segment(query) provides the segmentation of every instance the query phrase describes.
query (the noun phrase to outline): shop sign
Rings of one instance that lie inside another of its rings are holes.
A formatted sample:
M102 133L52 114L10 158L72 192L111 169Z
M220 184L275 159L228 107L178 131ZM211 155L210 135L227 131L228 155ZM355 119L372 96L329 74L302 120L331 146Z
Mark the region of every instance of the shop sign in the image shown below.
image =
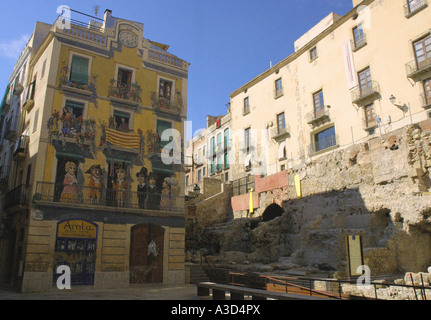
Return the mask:
M67 221L62 221L58 223L57 230L57 238L76 238L95 239L97 236L97 225L94 224L88 221L82 220L65 220Z

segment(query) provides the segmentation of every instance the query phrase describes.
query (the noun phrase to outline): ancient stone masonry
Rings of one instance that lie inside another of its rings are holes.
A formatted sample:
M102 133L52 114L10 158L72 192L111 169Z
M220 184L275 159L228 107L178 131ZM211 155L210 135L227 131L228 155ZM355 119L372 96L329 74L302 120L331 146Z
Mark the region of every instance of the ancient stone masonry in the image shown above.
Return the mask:
M237 268L251 268L259 263L264 270L282 271L302 270L308 273L318 273L327 272L341 277L346 276L346 250L345 237L350 234L363 236L364 263L370 267L372 276L401 274L405 272L421 272L431 265L431 197L429 193L431 186L430 172L431 164L431 122L427 121L416 125L409 126L371 140L313 158L301 166L288 171L289 182L287 186L259 193L259 207L251 218L236 219L219 227L207 225L201 232L201 247L213 263L226 264L235 263ZM302 197L298 200L293 177L298 174L301 178ZM264 213L278 207L278 213L270 222L262 219ZM206 244L215 242L217 246L205 247Z
M430 132L425 131L421 128L430 129L423 123L422 126L418 125L410 127L407 131L408 139L408 149L409 147L408 162L411 166L410 177L418 184L418 192L428 192L431 187L431 181L430 177L431 169L431 136Z

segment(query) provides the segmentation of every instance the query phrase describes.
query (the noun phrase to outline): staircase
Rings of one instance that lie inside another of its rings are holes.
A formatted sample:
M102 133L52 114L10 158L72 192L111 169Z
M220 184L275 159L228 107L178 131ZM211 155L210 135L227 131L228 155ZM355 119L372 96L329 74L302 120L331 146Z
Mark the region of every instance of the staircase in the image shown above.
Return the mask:
M192 284L200 282L208 282L209 280L208 276L207 275L200 264L186 264L186 268L190 269L189 270L190 276L190 283Z

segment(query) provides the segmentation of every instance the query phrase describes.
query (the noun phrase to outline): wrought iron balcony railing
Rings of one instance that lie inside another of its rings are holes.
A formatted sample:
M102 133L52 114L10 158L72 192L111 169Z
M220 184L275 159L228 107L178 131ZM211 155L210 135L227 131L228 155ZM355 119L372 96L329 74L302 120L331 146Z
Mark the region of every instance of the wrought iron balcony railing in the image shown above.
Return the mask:
M421 104L423 108L428 109L430 106L431 108L431 93L421 93L420 96Z
M117 83L117 81L111 79L110 84L108 91L108 96L110 97L117 98L134 102L135 103L139 103L142 101L140 96L142 92L142 90L140 86L136 83L126 84Z
M377 127L378 124L377 119L378 118L373 117L375 118L363 118L362 121L362 125L364 130L371 130Z
M0 189L4 189L3 190L7 187L9 178L10 172L11 167L6 165L2 165L4 166L0 166Z
M410 2L404 5L405 16L408 17L412 16L413 15L418 12L427 7L427 0L417 0Z
M14 147L14 151L13 155L14 159L21 158L25 157L27 154L29 143L29 136L27 135L21 135L17 141L15 143Z
M431 70L431 58L429 58L418 62L416 59L406 64L406 67L407 77L412 79L414 80L418 78L425 73L429 73Z
M271 130L271 138L277 140L277 139L281 139L289 135L290 131L290 126L288 125L286 125L282 127L276 127L272 129Z
M364 102L368 102L376 97L380 94L380 87L377 81L370 81L372 82L368 85L364 86L365 85L355 87L351 92L352 98L352 102L355 104L363 104Z
M19 118L16 114L5 121L5 137L7 140L14 141L17 137L17 132L18 128Z
M321 109L310 112L306 115L306 119L308 124L313 125L321 121L323 122L329 119L329 110L328 106L326 106L322 108Z
M178 196L171 194L163 193L143 193L132 191L120 191L110 188L102 189L102 190L90 187L79 185L75 185L74 189L76 192L63 193L64 184L60 183L43 182L39 181L36 186L36 191L33 197L34 201L39 202L47 202L52 204L81 205L87 205L116 208L144 209L154 211L182 212L184 209L184 196Z
M352 39L351 42L353 50L354 51L356 51L363 47L367 44L367 38L365 33L363 33L360 37Z
M23 206L27 206L29 201L29 192L32 188L29 186L24 185L20 185L7 193L5 199L4 209L9 209L13 207Z
M274 90L273 94L275 99L280 97L284 95L284 90L283 88L279 88L279 89Z

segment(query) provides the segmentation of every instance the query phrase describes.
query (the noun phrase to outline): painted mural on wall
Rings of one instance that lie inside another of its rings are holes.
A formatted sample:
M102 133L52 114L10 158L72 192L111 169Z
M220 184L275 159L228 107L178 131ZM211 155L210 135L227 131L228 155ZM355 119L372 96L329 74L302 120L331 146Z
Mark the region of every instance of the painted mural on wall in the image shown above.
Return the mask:
M78 199L77 182L76 174L77 168L75 163L73 162L67 162L65 166L66 174L65 172L63 183L63 188L61 193L60 200L61 202L72 203L78 203Z
M91 204L101 204L102 194L103 185L102 182L102 170L99 164L95 165L93 165L85 172L90 175L88 185L90 189L89 193L89 197L91 202Z
M83 120L82 116L77 116L71 113L67 108L63 108L62 114L58 111L54 111L48 121L47 127L48 129L48 138L50 143L55 146L60 145L65 146L67 142L71 142L82 148L87 144L94 153L95 149L96 125L96 121L92 118L85 120Z
M53 200L68 203L77 203L160 210L168 210L172 207L174 192L172 191L174 178L169 177L169 171L174 175L174 171L170 166L163 167L161 159L162 145L159 133L150 129L145 131L140 128L134 130L129 127L130 114L117 110L106 120L99 119L98 124L93 117L85 119L86 104L67 95L64 107L52 112L47 124L49 142L56 150L56 157L61 166L57 166L56 182L54 187L50 187L54 194ZM90 100L97 108L96 76L90 76L91 80L86 84L74 83L68 79L69 69L64 61L61 66L58 86L60 90L83 90L92 92ZM111 80L108 90L108 97L126 99L140 103L142 90L138 84L132 83L125 87ZM182 109L182 101L181 96L178 91L174 99L153 99L152 105L156 111L162 109L172 111L179 114ZM97 160L99 151L105 154L104 162L109 164L105 169L100 164L94 164L84 172L80 164L85 163L87 159ZM144 167L136 175L136 179L132 179L131 172L136 170L136 165L143 164L150 161L153 172ZM181 154L184 154L184 141L181 140ZM173 179L168 184L164 179ZM136 186L137 190L132 190L132 185ZM103 171L108 174L103 176Z
M69 68L66 63L65 61L62 61L60 69L59 82L59 89L63 86L74 88L82 90L91 91L92 95L91 97L94 99L97 97L96 84L98 76L96 75L91 75L91 77L92 81L90 81L86 84L79 83L77 82L71 81L69 76L70 72Z
M156 110L156 114L157 113L161 110L168 111L172 111L172 112L180 115L183 109L183 101L180 92L176 92L175 97L173 101L169 98L164 97L159 94L159 95L155 92L151 92L152 107Z

